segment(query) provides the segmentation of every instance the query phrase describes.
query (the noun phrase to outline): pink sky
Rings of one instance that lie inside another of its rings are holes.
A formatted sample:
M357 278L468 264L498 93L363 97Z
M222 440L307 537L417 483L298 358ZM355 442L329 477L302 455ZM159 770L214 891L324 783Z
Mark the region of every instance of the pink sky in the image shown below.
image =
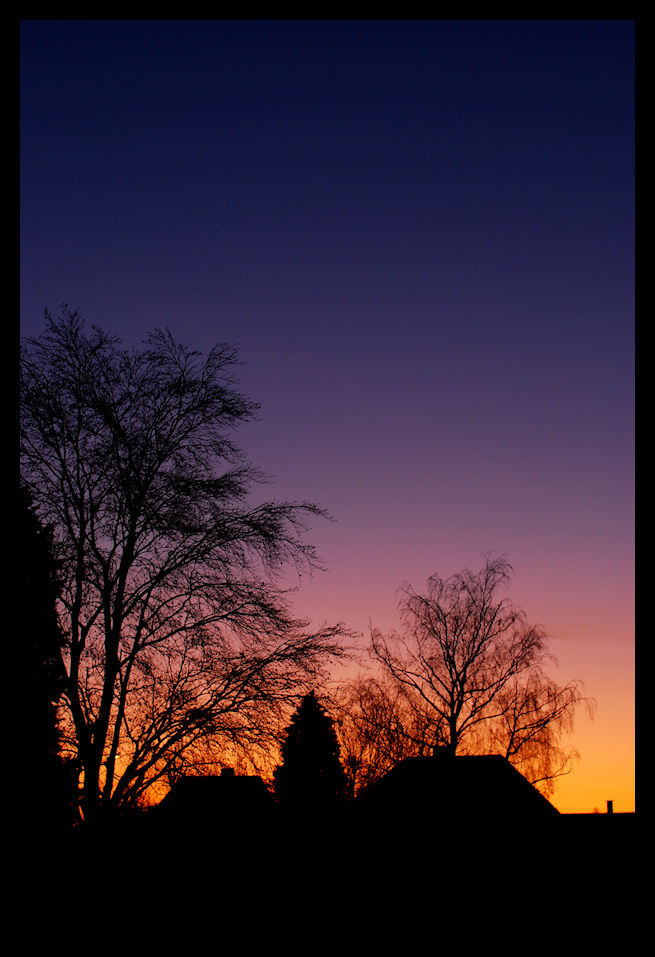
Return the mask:
M21 21L21 335L40 333L44 307L56 312L62 301L134 346L155 326L169 326L176 337L205 351L218 340L241 344L243 390L261 405L261 422L244 428L240 441L255 463L278 478L267 495L318 502L335 517L334 524L316 523L310 535L330 570L299 591L296 609L316 622L341 620L358 631L396 626L395 592L404 579L420 589L428 576L478 568L489 549L506 555L516 570L510 596L553 635L561 682L579 677L599 703L594 723L581 716L574 740L582 760L554 797L561 810L634 809L634 21L509 20L347 21L49 21Z

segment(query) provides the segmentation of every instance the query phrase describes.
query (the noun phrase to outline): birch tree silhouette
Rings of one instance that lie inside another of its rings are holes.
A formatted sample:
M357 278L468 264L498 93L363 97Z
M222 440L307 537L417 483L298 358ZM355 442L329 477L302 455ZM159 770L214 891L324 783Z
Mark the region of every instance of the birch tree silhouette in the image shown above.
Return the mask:
M445 580L436 574L428 579L426 591L417 593L409 584L403 585L399 606L402 630L385 634L372 629L369 652L413 716L406 727L396 732L414 743L415 754L424 746L444 746L454 753L503 753L530 781L549 794L557 777L568 771L575 752L562 746L561 733L572 730L576 709L583 705L593 715L594 701L584 696L582 682L574 680L561 687L547 673L548 665L554 663L543 627L529 623L523 610L503 594L514 570L504 557L487 554L484 567L476 574L466 569ZM363 703L360 716L370 731L370 716L382 710L375 700ZM424 728L422 736L417 736L416 728Z

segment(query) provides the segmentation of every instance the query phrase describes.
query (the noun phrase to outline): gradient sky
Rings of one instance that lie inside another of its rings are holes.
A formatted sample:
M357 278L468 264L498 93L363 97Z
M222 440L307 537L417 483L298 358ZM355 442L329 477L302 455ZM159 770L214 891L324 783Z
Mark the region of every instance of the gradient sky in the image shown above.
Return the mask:
M219 340L241 344L243 390L261 405L261 421L243 428L241 442L254 461L276 477L275 497L317 501L335 518L314 525L310 536L330 569L300 586L295 609L317 624L341 620L358 631L397 626L396 591L404 579L421 588L430 574L480 568L488 550L506 554L516 571L510 595L552 635L560 682L580 677L599 705L593 723L581 715L573 741L582 759L553 797L560 810L634 810L634 326L634 20L22 20L21 25L21 335L41 333L45 307L56 313L62 301L134 346L156 325L204 351Z

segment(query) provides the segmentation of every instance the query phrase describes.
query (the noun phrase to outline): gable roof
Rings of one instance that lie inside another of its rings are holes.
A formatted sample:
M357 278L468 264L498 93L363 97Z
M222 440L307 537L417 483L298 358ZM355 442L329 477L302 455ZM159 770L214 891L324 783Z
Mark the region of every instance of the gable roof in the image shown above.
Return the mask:
M557 809L502 756L494 755L472 756L447 756L406 758L362 793L357 800L364 812L375 814L404 813L413 815L427 813L436 821L441 817L455 824L486 825L516 822L521 819L537 823L559 817Z
M195 776L183 777L176 782L159 806L161 812L169 816L179 817L183 816L204 817L209 820L214 816L234 813L240 815L267 813L274 804L274 799L260 776L237 776L229 769L224 769L222 775Z

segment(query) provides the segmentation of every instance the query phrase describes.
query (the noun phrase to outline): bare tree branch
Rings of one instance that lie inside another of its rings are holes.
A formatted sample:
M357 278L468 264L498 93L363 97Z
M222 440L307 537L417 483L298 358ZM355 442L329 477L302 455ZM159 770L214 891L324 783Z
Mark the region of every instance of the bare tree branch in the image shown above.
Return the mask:
M343 654L338 626L311 634L291 613L288 596L278 584L288 566L309 573L323 566L313 548L303 540L311 520L326 513L311 502L248 504L252 488L268 479L249 462L233 437L238 426L256 416L257 406L238 391L234 377L236 349L219 344L205 357L176 342L168 331L155 330L141 350L126 351L117 340L94 327L88 333L80 316L64 307L60 319L47 315L44 335L24 342L21 359L21 475L43 520L54 526L64 581L59 612L66 639L68 740L82 764L83 814L129 802L179 764L222 741L260 742L270 735L324 663Z
M546 675L546 665L553 660L547 650L547 637L541 625L529 625L524 612L498 593L508 585L513 570L504 557L488 554L483 569L476 575L467 569L445 580L435 575L428 579L426 593L418 593L408 584L403 585L399 607L403 630L385 635L378 630L371 629L370 653L386 677L385 683L376 685L376 711L403 694L408 712L421 718L409 718L397 732L405 742L412 740L413 731L429 715L432 730L417 747L442 743L454 752L503 754L547 794L552 791L554 779L567 771L575 752L560 747L561 734L571 730L576 709L582 704L593 715L594 702L584 696L582 683L574 680L562 688ZM373 720L371 705L359 697L359 714L370 735Z

